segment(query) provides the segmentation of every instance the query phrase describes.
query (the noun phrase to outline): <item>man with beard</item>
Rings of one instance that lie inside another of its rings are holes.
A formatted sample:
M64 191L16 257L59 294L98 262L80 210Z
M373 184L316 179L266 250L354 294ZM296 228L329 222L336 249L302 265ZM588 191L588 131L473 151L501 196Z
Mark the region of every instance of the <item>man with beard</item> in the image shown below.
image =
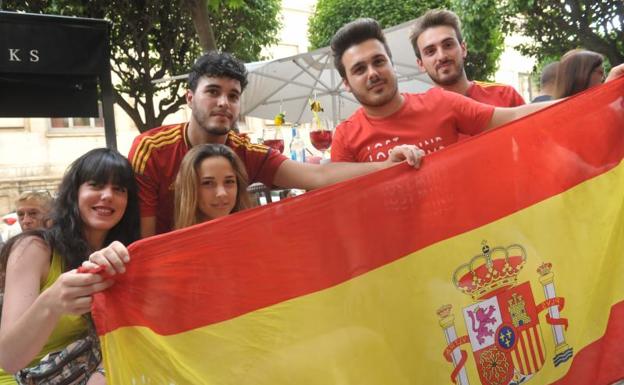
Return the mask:
M423 152L412 145L398 146L388 162L367 165L342 163L315 165L295 162L263 145L251 144L248 138L237 135L233 130L240 113L240 97L247 83L247 73L243 63L226 53L210 52L198 59L191 69L188 79L189 88L185 99L192 112L190 122L154 128L136 137L133 143L128 157L134 169L139 189L142 237L168 232L172 229L174 191L173 186L182 159L192 146L207 143L225 144L234 150L245 165L250 183L258 181L268 186L276 185L285 188L313 189L385 168L396 162L406 160L411 165L417 167Z
M419 67L428 74L435 84L449 91L455 92L480 102L500 107L512 107L525 104L524 100L513 87L495 83L468 81L464 67L464 63L467 53L466 44L462 38L460 21L456 14L447 10L430 10L416 20L413 25L410 40L414 49Z
M429 153L439 150L457 142L460 134L473 135L499 126L539 110L555 102L536 103L509 108L493 106L478 102L459 94L435 87L421 94L398 93L397 77L392 64L391 54L380 26L374 19L357 19L338 30L332 39L331 44L335 68L339 71L346 89L351 92L362 106L337 127L332 144L331 155L332 161L359 162L374 162L387 160L392 154L391 148L397 145L412 144ZM624 74L624 63L610 70L608 81Z

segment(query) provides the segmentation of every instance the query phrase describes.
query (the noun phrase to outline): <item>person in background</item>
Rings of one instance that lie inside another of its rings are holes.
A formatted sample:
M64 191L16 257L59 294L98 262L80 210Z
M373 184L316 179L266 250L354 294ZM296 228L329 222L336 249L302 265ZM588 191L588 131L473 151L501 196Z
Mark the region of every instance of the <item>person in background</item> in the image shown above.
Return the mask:
M179 229L221 217L252 207L252 201L247 191L248 183L248 177L243 163L229 147L219 144L204 144L192 148L183 158L175 183L174 220L174 228Z
M223 144L231 148L244 163L250 182L261 182L265 185L308 190L322 187L357 176L383 169L404 160L414 167L419 165L422 152L413 145L398 146L392 157L386 162L365 165L359 164L333 163L320 165L306 164L293 161L263 145L253 144L246 138L238 135L232 130L240 115L240 99L247 83L247 72L243 63L227 53L209 52L198 59L189 73L186 100L192 112L190 122L154 128L137 136L133 142L128 157L134 169L139 189L141 216L141 235L145 237L170 231L173 227L174 183L183 157L194 146L210 143Z
M125 246L139 238L139 221L137 189L132 169L127 159L113 149L93 149L74 161L62 179L52 212L51 228L27 231L14 237L4 247L2 265L7 269L0 335L0 384L16 384L12 373L37 364L48 353L61 350L87 333L89 325L82 315L90 311L93 294L109 288L114 282L98 274L78 273L76 269L82 265L103 266L108 276L123 273L129 257ZM106 384L102 368L91 374L88 384Z
M21 229L24 231L47 227L49 225L48 221L53 199L48 191L32 191L22 193L16 202L16 212Z
M557 69L559 62L557 61L548 64L543 67L542 72L540 78L540 94L531 101L533 103L551 100L554 93L554 89L557 71Z
M45 191L33 191L23 192L18 198L16 202L16 213L21 231L26 231L45 228L49 226L49 217L53 199L47 190ZM0 272L0 310L1 310L4 299L5 269L1 267ZM0 234L0 255L2 254L2 250L5 242ZM0 318L1 321L1 313Z
M436 85L448 91L455 92L480 102L499 107L513 107L525 104L524 99L513 87L501 84L468 80L464 66L467 53L466 44L462 37L460 20L454 12L447 10L430 10L416 20L413 25L410 40L417 58L417 63L421 69L425 71Z
M602 84L605 80L605 73L603 65L603 56L595 52L582 49L575 49L568 52L562 56L558 66L554 89L553 99L558 99L568 97L576 94L589 88Z

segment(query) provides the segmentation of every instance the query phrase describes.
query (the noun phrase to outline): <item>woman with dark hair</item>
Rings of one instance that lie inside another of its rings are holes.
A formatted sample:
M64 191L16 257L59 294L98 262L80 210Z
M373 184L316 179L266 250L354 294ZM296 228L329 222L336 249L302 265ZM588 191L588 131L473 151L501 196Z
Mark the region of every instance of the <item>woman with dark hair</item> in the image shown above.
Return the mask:
M6 258L1 262L6 269L6 279L0 331L0 368L0 384L15 384L12 374L24 368L36 365L48 353L61 350L87 333L88 322L82 315L89 312L93 294L112 286L112 281L99 274L78 273L76 269L82 265L91 267L102 266L108 275L123 273L129 258L125 245L139 239L139 218L137 189L132 169L127 159L112 149L96 149L88 152L73 162L63 178L53 207L51 228L27 232L13 238L3 251ZM89 384L105 384L104 371L96 371L89 379Z
M177 175L175 185L174 214L174 228L179 229L220 217L251 207L251 200L247 191L248 179L245 168L241 160L229 147L219 144L204 144L192 148L184 157Z
M603 56L596 52L580 49L574 49L563 55L558 65L554 89L554 99L558 99L571 96L592 87L603 83L605 79L605 74L603 66Z

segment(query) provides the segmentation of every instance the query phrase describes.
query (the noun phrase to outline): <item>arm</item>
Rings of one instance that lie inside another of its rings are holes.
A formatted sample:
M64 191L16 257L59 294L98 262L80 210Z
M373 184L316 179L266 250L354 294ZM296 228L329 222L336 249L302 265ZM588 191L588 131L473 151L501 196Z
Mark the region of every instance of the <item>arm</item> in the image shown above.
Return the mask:
M405 160L412 166L419 168L424 152L415 146L409 145L402 145L394 148L390 153L390 157L387 161L383 162L349 163L344 162L330 163L319 165L299 163L291 160L287 160L282 163L275 174L274 184L281 187L290 188L297 188L309 190L326 186L358 176L363 175L389 167L397 163Z
M97 274L78 274L73 271L62 274L51 287L39 294L40 284L48 276L51 250L44 241L36 237L27 237L18 242L9 256L7 266L2 323L0 327L0 364L6 371L14 373L29 364L42 349L63 314L82 314L90 311L91 301L91 294L109 287L111 283L105 281Z
M148 217L141 217L140 220L141 234L141 238L144 238L155 235L156 229L156 218L155 216L152 216Z
M612 81L613 80L621 76L624 76L624 63L621 64L617 66L613 67L612 67L605 81L606 82Z
M555 100L553 101L541 102L537 103L527 104L515 107L507 108L499 107L495 108L492 117L487 125L486 130L492 129L540 110L561 101L562 100Z
M486 129L492 129L537 111L566 99L558 99L558 100L536 103L510 108L496 108L492 117ZM624 76L624 63L612 68L605 82L611 81L621 76Z

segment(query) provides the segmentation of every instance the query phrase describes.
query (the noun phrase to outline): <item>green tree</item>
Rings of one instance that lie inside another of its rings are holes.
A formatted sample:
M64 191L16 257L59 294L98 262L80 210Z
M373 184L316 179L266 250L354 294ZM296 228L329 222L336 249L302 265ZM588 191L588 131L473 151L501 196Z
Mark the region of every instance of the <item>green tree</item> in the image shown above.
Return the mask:
M523 54L534 56L541 62L547 61L549 57L559 57L568 50L580 47L601 53L614 65L624 62L624 2L620 0L590 0L586 1L570 0L507 0L504 26L508 30L520 33L531 38L534 42L521 45L518 47Z
M168 115L178 110L184 103L185 80L180 80L158 83L151 82L156 79L185 74L202 51L193 21L194 14L187 4L188 0L161 1L155 0L58 0L54 1L36 0L21 1L17 0L7 0L3 9L84 17L105 18L111 21L111 51L112 69L119 81L115 82L114 98L116 103L126 112L141 132L160 125ZM278 19L280 0L198 0L207 11L214 34L215 46L205 45L203 50L214 49L231 52L244 61L260 60L262 47L276 43L281 24Z
M309 40L313 49L329 45L332 36L343 25L359 17L372 17L379 21L383 28L393 26L417 18L429 9L442 8L450 9L457 13L462 21L462 32L468 47L468 55L465 66L467 74L470 79L486 80L491 78L497 68L497 63L503 48L503 36L500 26L500 14L497 8L497 3L493 0L425 0L417 2L410 0L319 0L314 13L309 22Z
M468 79L491 80L498 67L498 61L504 49L504 36L501 26L501 14L498 8L499 1L495 0L453 0L453 8L462 22L462 33L468 49L468 54L464 64Z

